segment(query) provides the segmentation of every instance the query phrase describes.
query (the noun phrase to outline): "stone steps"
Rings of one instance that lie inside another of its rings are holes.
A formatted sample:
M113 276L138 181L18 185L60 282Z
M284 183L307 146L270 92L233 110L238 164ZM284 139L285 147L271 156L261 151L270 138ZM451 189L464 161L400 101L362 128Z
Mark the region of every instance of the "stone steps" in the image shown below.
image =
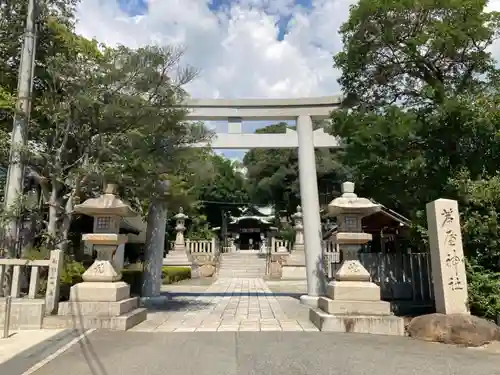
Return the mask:
M218 277L223 278L263 278L266 273L266 258L258 254L247 254L238 253L234 254L223 254L221 257L220 266L218 272Z

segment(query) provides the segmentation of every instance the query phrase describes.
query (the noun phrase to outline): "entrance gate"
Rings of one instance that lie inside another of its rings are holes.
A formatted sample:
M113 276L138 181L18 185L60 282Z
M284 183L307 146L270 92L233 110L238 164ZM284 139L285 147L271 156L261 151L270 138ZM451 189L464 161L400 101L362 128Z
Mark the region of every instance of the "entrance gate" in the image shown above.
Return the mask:
M331 112L339 108L341 104L341 97L335 96L326 97L287 99L239 99L235 100L219 99L189 99L182 106L190 111L186 117L190 120L207 121L228 120L228 133L216 135L210 142L193 145L193 147L210 147L214 149L293 148L298 148L299 182L304 225L304 239L306 258L307 280L307 291L309 297L317 297L324 294L324 279L323 272L317 272L322 262L322 243L319 200L315 156L315 148L341 148L339 140L320 129L313 131L312 123L313 119L323 120L328 118ZM242 120L291 120L296 121L296 131L289 129L283 134L250 134L242 133ZM307 297L301 300L306 301Z

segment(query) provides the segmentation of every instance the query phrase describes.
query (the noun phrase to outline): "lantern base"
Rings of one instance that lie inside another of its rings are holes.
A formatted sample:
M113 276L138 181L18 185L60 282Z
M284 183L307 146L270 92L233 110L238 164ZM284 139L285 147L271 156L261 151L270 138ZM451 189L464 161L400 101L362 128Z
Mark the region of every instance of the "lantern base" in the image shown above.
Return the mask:
M192 267L192 263L189 259L184 248L181 250L173 250L168 253L163 260L163 265L166 266L174 266L187 267L191 268Z
M71 287L70 292L70 300L82 302L117 302L130 297L130 286L125 282L119 281L117 282L85 282L79 283Z
M331 281L327 287L327 295L331 300L350 301L380 301L380 287L373 282L361 281Z
M310 320L320 331L331 332L361 333L378 334L384 335L403 336L405 331L404 322L403 318L388 315L384 316L351 314L335 315L329 314L318 308L312 308L310 311Z
M140 323L146 319L147 315L147 310L139 307L139 299L136 297L130 297L130 287L127 283L119 281L120 282L84 282L74 285L70 290L70 301L59 303L59 309L56 323L69 328L70 324L74 325L75 321L85 329L94 328L100 328L116 330L126 330Z
M310 320L322 331L368 333L392 335L404 335L404 323L403 319L392 315L390 303L380 300L380 288L375 283L364 281L334 281L328 284L327 293L328 297L320 297L318 301L318 307L310 310Z
M325 312L332 315L365 315L386 316L391 315L391 307L389 302L383 301L375 301L335 300L325 297L320 297L318 301L318 307Z

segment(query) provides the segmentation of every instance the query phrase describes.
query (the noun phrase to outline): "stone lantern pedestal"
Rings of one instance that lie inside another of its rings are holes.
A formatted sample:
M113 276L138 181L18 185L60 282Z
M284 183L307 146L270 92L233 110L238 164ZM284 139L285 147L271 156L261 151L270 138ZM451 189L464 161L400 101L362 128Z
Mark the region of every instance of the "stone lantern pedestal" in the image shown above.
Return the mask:
M294 245L289 257L286 259L286 263L282 267L282 273L281 280L307 280L306 267L303 227L303 216L301 207L298 205L296 213L292 217L294 221L295 238Z
M318 301L318 308L310 309L310 320L322 331L368 333L392 335L404 335L404 322L402 318L393 316L389 302L381 301L380 292L380 287L371 281L370 274L360 262L358 258L358 253L362 245L368 243L372 238L371 234L362 232L361 219L379 210L380 206L364 198L358 198L354 191L354 183L347 182L342 185L342 196L329 203L329 213L336 216L339 229L333 240L338 244L343 254L343 261L333 281L328 284L326 297L320 297Z
M84 328L102 328L118 330L126 330L146 319L146 309L139 308L139 298L130 296L130 286L125 282L121 281L121 270L118 265L123 264L123 259L116 259L118 247L127 243L127 236L119 234L120 218L135 215L131 208L114 195L114 186L108 186L104 194L100 198L90 199L79 205L75 206L75 212L94 216L94 233L84 234L81 238L96 251L97 256L94 262L82 276L83 282L71 287L69 301L60 303L58 314L61 318L66 319L69 326L73 326L75 321Z
M192 267L192 262L189 260L185 243L184 232L186 228L185 225L185 220L189 217L184 214L182 206L178 214L173 217L176 219L176 239L174 245L174 249L171 249L166 256L163 261L163 265L167 266L171 266Z

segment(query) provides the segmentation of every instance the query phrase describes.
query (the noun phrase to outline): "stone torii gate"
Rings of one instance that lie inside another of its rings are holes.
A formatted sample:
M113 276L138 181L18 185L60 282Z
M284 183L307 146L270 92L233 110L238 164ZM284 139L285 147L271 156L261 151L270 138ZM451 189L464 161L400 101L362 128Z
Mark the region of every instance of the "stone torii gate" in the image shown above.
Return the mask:
M210 142L193 145L192 147L210 147L214 149L244 149L263 148L267 149L286 148L298 148L299 174L299 181L304 224L304 241L306 257L307 281L307 295L301 296L301 302L310 305L316 306L319 296L324 295L326 282L322 271L322 258L320 213L315 156L314 148L340 148L341 144L337 138L325 133L323 129L313 130L312 123L313 119L323 120L328 118L331 112L339 108L343 99L339 96L328 96L324 97L285 99L239 99L235 100L221 99L191 99L186 101L183 107L188 109L187 120L210 121L224 120L228 121L228 133L216 135ZM242 133L241 125L243 120L296 120L296 131L289 129L284 134L248 134Z

